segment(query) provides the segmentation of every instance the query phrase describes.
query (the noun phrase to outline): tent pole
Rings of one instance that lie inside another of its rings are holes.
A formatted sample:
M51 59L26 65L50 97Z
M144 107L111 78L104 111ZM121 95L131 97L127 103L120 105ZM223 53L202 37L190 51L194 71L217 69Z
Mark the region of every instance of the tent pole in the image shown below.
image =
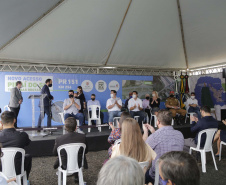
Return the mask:
M115 39L112 46L108 56L104 65L106 66L111 55L113 49L115 45L117 39L120 32L125 19L129 9L132 2L132 0L130 0L129 4L128 5L127 9L125 13L122 21L118 31Z
M57 7L65 1L66 0L60 0L60 1L46 12L42 15L36 20L28 26L25 28L11 39L1 47L0 46L0 51L10 44L11 43L21 35L33 26L43 18L51 12Z
M183 45L184 55L185 55L186 69L188 69L189 68L188 61L187 53L185 41L184 32L183 24L182 17L181 8L180 4L180 0L177 0L178 11L180 24L181 32L182 41Z

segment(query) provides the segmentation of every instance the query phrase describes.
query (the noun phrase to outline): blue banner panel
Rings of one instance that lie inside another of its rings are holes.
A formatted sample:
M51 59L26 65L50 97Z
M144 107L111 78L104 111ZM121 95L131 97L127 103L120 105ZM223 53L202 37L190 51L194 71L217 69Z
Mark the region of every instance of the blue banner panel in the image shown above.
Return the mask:
M153 81L153 76L139 76L117 75L76 74L49 73L33 73L11 72L0 72L0 86L2 87L0 90L0 106L2 109L9 104L10 94L10 89L15 86L16 81L20 80L23 84L23 88L21 89L24 100L21 106L20 112L18 118L18 127L31 127L32 123L32 111L31 100L28 99L28 96L32 94L40 94L40 91L37 85L43 86L47 78L51 78L53 81L53 86L50 90L54 98L53 102L60 101L64 101L64 99L68 98L68 90L72 89L76 91L78 86L82 86L84 91L87 102L90 98L91 94L96 94L96 99L100 101L101 105L101 110L104 111L106 110L106 102L109 97L110 99L110 90L113 89L118 92L117 96L122 98L122 83L126 81L143 81L145 85L151 85L151 81ZM38 106L39 100L35 100L35 108L36 112L35 114L36 126L38 121L39 111L40 111ZM137 90L143 97L144 93L141 85ZM62 124L52 121L52 125L60 125ZM105 112L105 117L104 122L107 122L107 115ZM46 127L46 117L44 120L44 124ZM127 97L123 96L124 100ZM151 92L148 93L151 94Z

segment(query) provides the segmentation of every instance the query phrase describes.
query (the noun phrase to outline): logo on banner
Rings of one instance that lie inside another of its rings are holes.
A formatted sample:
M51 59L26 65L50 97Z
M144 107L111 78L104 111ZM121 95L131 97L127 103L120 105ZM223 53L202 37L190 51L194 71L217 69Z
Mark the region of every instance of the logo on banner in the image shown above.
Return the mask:
M21 81L22 82L22 86L21 91L24 92L40 92L39 85L42 88L45 84L46 79L52 79L53 81L53 76L41 76L23 75L5 75L5 92L10 92L10 90L14 87L16 87L16 83L17 81ZM50 91L53 91L53 87L52 88L51 86Z
M109 83L108 88L110 89L108 90L113 90L118 91L120 87L119 83L117 81L113 80Z
M84 80L81 85L83 89L83 91L88 92L90 92L93 88L93 83L89 80Z
M104 92L106 89L107 85L105 81L101 80L100 80L96 82L95 87L98 92Z

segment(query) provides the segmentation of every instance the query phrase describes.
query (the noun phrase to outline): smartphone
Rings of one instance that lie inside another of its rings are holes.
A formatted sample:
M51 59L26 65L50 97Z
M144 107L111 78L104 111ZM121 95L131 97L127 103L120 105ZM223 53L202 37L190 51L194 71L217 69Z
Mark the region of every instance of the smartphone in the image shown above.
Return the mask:
M193 114L194 117L198 118L198 114L194 113L196 114Z

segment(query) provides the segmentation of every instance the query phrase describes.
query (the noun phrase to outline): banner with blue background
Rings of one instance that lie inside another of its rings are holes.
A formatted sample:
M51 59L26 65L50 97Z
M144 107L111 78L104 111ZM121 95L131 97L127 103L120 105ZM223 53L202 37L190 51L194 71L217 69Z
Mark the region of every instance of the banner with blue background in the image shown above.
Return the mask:
M104 122L107 122L106 102L109 97L110 99L110 90L114 89L118 92L117 96L121 98L123 94L122 89L123 83L128 80L129 81L142 81L145 83L134 85L139 87L138 89L134 87L140 94L145 93L141 91L150 91L147 93L151 94L151 90L153 89L153 76L138 76L116 75L108 75L86 74L73 74L51 73L33 73L11 72L0 72L0 86L2 87L0 90L0 106L3 110L5 106L9 104L10 94L10 89L15 86L16 81L22 81L23 85L22 91L22 95L24 100L21 106L20 112L18 118L18 127L31 127L32 117L32 111L31 100L27 97L32 94L40 94L40 90L37 85L37 84L41 87L45 84L45 80L49 78L53 79L53 87L50 89L51 93L54 97L54 101L64 101L64 99L68 98L68 90L72 89L76 91L78 86L82 86L87 101L90 100L91 94L96 94L96 99L100 101L101 105L101 109L105 114ZM36 126L40 110L38 106L39 100L35 100L35 112ZM52 125L60 125L62 124L52 121ZM127 97L123 96L123 103ZM46 116L44 120L44 125L46 125ZM149 90L145 87L150 87ZM144 98L142 94L142 98Z

